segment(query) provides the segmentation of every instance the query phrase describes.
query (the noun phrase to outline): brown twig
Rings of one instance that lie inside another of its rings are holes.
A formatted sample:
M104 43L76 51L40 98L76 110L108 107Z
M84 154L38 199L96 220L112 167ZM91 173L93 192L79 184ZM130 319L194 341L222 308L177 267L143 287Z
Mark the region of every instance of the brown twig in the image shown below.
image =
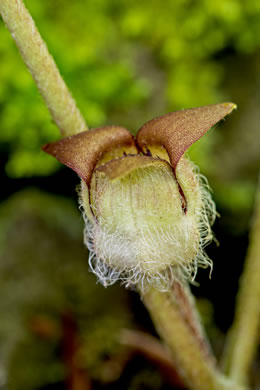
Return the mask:
M64 312L62 316L62 324L63 334L62 338L63 352L63 358L65 367L66 375L66 380L67 390L91 390L91 383L86 373L80 366L78 359L78 353L79 347L77 327L74 317L71 312Z
M186 388L182 380L179 376L175 368L174 362L167 348L157 339L151 335L141 331L127 329L123 329L120 334L119 340L121 344L131 348L134 352L139 354L143 356L158 368L161 373L165 378L169 385L182 389Z

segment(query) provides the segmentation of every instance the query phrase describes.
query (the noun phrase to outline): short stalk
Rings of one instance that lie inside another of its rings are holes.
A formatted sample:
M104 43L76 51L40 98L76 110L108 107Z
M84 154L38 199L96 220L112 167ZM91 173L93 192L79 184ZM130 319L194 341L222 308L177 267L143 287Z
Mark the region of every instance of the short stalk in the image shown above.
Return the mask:
M236 385L219 372L213 360L205 353L205 349L201 347L184 315L181 311L178 301L178 296L171 291L165 292L161 292L155 288L151 288L143 294L143 301L149 311L155 325L159 334L170 350L178 371L187 387L192 390L244 390L244 388Z
M182 284L175 282L172 286L170 293L172 294L172 298L178 305L180 311L186 323L200 347L206 355L206 358L211 360L213 364L216 364L216 360L212 350L203 326L202 325L199 314L197 310L195 301L194 297L191 292L189 284L183 282Z
M240 288L238 293L237 300L234 323L228 335L226 347L224 352L223 365L227 373L235 380L239 383L246 383L248 380L250 368L257 351L260 334L259 332L260 326L260 308L259 304L260 300L260 214L260 183L259 181L256 205L256 210L250 235L250 240L248 252L246 259L244 271L240 280Z
M52 57L49 53L46 45L39 33L31 16L21 0L0 0L0 13L19 49L23 59L30 71L48 107L54 121L59 128L63 136L71 135L86 130L87 126L74 100L62 78Z

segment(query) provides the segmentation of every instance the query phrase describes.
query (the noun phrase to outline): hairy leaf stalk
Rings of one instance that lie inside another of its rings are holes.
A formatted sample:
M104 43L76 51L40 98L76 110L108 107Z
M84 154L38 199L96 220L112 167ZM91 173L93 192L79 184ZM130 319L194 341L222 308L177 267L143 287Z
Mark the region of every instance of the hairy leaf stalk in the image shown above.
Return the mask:
M171 352L179 372L182 377L184 382L189 389L198 390L243 390L244 388L236 385L219 372L215 365L214 361L207 354L194 335L187 320L183 314L176 294L169 292L161 292L154 288L150 288L143 296L143 301L150 313L159 334L168 346Z
M0 0L0 12L4 21L19 49L24 61L29 69L48 107L54 121L59 128L63 136L71 135L82 131L87 130L87 126L74 100L62 78L52 57L49 53L46 45L42 39L38 31L32 18L21 0Z
M190 316L188 311L184 311L181 307L182 295L175 289L164 292L151 287L141 294L159 332L171 351L180 373L189 388L197 390L243 390L219 373L203 338L203 333L194 320L194 313ZM38 31L33 20L21 0L0 0L0 12L18 47L22 56L32 75L49 109L53 119L58 126L63 136L69 136L87 130L87 126L59 72L56 65ZM211 127L236 107L231 102L206 108L200 108L179 113L175 113L153 120L140 129L137 141L144 155L140 156L135 150L138 159L147 157L147 146L155 148L154 153L158 154L158 145L149 145L149 139L163 144L169 155L169 160L175 170L181 157L188 147L203 135ZM95 150L89 157L90 148L86 149L81 137L72 140L72 144L76 147L76 171L89 186L98 153L107 151L104 142L108 145L115 143L114 132L119 133L118 148L127 147L128 153L133 153L131 148L136 147L131 135L125 129L109 127L111 129L99 129L97 140L91 132L90 136L83 135L84 140L91 141ZM175 130L178 123L182 130L184 121L186 125L186 131L185 135ZM52 151L53 155L57 154L63 159L64 148L58 148L58 153ZM79 160L77 146L81 147L84 158ZM74 152L65 156L65 161L73 159ZM251 256L260 249L258 243L258 249L251 249ZM260 296L260 288L254 283L255 288ZM115 158L121 156L115 151ZM84 159L86 155L88 158L87 165ZM174 131L174 137L169 136ZM167 158L164 164L169 164ZM165 125L161 127L162 120ZM108 130L112 131L107 136Z
M260 180L259 182L256 203L256 210L250 236L250 242L244 270L240 282L240 289L237 297L237 301L234 324L230 330L225 351L223 364L228 374L239 383L246 383L248 379L250 367L257 351L259 338L260 318L260 307L259 303L260 299L260 214Z

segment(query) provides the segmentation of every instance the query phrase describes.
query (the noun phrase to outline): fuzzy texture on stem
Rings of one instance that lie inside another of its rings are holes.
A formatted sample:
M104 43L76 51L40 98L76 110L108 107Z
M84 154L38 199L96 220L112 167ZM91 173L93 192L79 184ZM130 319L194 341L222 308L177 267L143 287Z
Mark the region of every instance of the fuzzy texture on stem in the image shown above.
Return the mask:
M248 379L249 370L258 348L260 321L260 307L259 303L260 299L260 214L260 180L259 180L255 214L250 235L250 242L244 270L240 282L240 288L238 292L234 323L229 333L224 354L223 365L230 376L239 383L246 383Z
M56 65L38 31L33 20L21 0L0 0L0 12L18 47L24 60L30 71L49 109L53 119L60 129L62 135L67 136L82 132L88 128L59 72ZM232 384L219 374L211 361L195 340L191 329L187 323L174 297L167 292L163 293L151 287L144 295L144 301L148 308L161 335L165 339L173 354L182 375L189 388L201 390L225 390L233 388ZM228 104L224 106L226 112L215 120L210 120L205 129L199 129L197 139L201 137L208 129L236 106ZM188 146L195 141L192 137L190 141L189 134L185 136L188 140L179 151L172 167L175 169L180 158ZM141 145L147 148L147 132L144 128L139 136ZM171 158L173 153L171 143L167 143ZM148 125L148 130L153 136L154 126ZM152 136L150 138L157 144L158 140ZM193 119L192 126L193 131L195 121ZM165 136L161 141L165 142ZM184 114L180 114L181 119Z
M194 297L191 292L190 287L188 283L180 283L177 282L173 283L169 292L172 296L173 301L177 302L182 316L186 323L189 327L201 349L206 355L206 359L211 360L212 364L216 364L216 360L211 348L211 347L201 321L200 316L197 310L195 301Z
M144 303L148 309L159 334L167 344L171 352L179 373L187 387L194 390L241 390L244 388L238 386L223 376L216 368L214 362L210 359L194 337L194 335L181 311L180 303L177 296L169 292L161 292L154 288L150 288L143 296Z
M32 18L21 0L0 0L0 12L4 21L19 49L23 59L32 75L48 107L54 121L60 129L62 136L66 136L78 133L82 131L87 130L87 126L58 70L56 65L38 31Z

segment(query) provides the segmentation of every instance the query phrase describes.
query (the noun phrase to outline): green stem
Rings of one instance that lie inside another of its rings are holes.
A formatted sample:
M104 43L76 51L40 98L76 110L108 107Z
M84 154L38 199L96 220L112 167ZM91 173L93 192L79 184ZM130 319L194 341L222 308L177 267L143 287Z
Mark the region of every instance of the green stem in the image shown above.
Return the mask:
M216 360L208 340L201 322L199 314L196 307L195 300L190 290L188 283L182 284L175 282L172 287L172 299L175 300L178 304L179 309L186 323L200 347L204 351L206 358L211 360L213 364L216 364Z
M256 210L250 236L250 243L243 273L240 280L240 288L238 294L234 322L232 327L228 335L226 347L224 352L223 365L228 374L239 383L246 383L248 379L250 367L255 356L258 347L260 323L260 304L259 306L260 298L260 183L259 181L258 192L256 202Z
M171 352L178 371L187 387L193 390L242 390L243 388L236 385L223 376L217 369L213 360L209 358L206 352L197 341L191 328L181 310L178 301L178 297L171 291L165 292L161 292L151 287L143 296L143 300L154 322L159 334L168 346Z
M52 117L59 128L63 136L68 136L86 130L87 126L57 68L55 63L39 33L31 16L21 0L0 0L0 12L4 21L19 49L24 61L29 69L48 107Z

